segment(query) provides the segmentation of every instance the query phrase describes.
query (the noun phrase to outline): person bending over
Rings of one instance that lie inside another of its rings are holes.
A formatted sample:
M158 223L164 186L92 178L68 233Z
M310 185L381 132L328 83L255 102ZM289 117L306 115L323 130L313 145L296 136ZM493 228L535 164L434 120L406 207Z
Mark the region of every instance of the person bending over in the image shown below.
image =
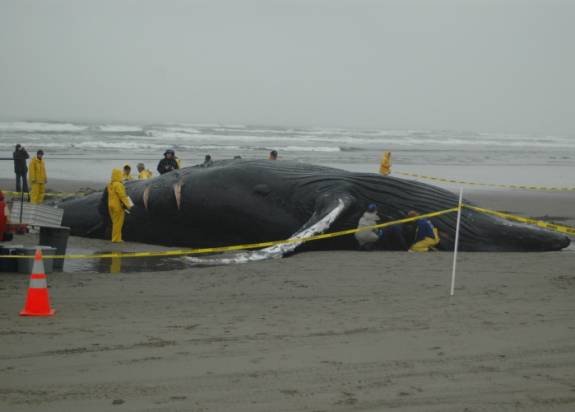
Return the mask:
M421 218L416 221L415 241L409 250L415 252L427 252L431 248L439 244L440 240L438 232L429 219L425 218ZM412 210L408 213L408 217L415 217L420 216L418 212Z
M377 229L372 229L354 233L355 237L359 245L359 249L368 251L373 249L375 245L379 238ZM368 205L367 209L360 219L358 223L358 228L376 225L378 223L378 219L377 206L373 203Z
M408 244L406 241L406 229L405 225L401 224L396 224L379 229L378 234L379 235L381 248L384 250L395 251L407 251L409 248ZM395 220L395 219L389 216L385 216L382 222L387 222Z

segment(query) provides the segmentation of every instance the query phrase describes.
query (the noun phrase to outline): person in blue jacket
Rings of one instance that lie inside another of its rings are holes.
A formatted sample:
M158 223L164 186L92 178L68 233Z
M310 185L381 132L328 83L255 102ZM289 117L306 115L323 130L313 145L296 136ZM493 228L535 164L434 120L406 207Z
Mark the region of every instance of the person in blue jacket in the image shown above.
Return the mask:
M429 219L425 218L421 218L416 221L416 225L415 241L409 250L415 252L427 252L431 248L438 245L440 241L439 235L437 230ZM419 212L413 211L408 212L408 217L415 217L419 216Z

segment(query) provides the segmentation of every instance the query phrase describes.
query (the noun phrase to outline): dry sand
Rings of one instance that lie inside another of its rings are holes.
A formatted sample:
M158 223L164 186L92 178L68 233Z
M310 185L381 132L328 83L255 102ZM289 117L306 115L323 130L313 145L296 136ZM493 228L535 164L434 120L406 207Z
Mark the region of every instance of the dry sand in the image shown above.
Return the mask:
M575 410L575 254L572 250L552 253L461 253L455 297L449 297L451 253L412 254L408 253L319 252L301 254L286 259L236 266L135 273L98 273L95 268L49 275L50 293L57 314L51 318L22 318L17 315L23 304L28 280L26 275L0 274L0 411L338 411L373 410L430 411ZM532 216L552 216L570 224L574 221L575 194L557 197L519 192L476 192L470 197L482 205ZM110 251L108 242L72 238L71 247ZM149 248L144 245L128 244L120 247L128 251ZM126 260L123 268L133 267Z

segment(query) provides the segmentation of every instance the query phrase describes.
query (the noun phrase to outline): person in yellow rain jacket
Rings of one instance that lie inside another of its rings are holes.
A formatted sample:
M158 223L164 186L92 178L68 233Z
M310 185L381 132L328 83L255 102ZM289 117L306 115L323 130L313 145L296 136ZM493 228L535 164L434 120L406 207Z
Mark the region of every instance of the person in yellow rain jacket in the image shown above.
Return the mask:
M123 173L122 177L124 182L130 181L133 180L133 176L131 174L131 168L127 163L123 168Z
M383 153L383 156L380 164L380 168L379 170L380 174L384 175L385 176L389 175L391 171L391 152L387 151Z
M44 152L42 150L38 150L36 156L30 161L29 170L29 174L31 185L30 202L34 204L41 204L44 199L45 190L45 186L47 182L47 176L45 167L45 163L43 159Z
M122 242L122 229L124 221L126 209L131 209L133 203L129 197L126 194L124 185L122 181L122 171L119 169L113 169L110 182L107 187L108 197L108 209L112 224L112 237L111 241L115 243Z
M427 251L440 243L440 239L438 231L431 222L431 221L425 218L416 220L416 226L415 241L409 250L413 252L427 252ZM419 216L419 213L415 211L408 211L408 217L415 217Z
M153 175L151 171L147 169L145 169L145 167L144 163L138 163L137 165L138 175L138 179L141 180L146 180L151 179Z

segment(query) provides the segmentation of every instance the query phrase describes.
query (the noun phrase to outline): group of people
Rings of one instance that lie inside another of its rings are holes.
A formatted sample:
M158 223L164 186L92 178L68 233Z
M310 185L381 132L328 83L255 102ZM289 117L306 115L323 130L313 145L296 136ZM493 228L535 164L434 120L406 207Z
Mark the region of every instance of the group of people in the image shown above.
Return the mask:
M43 150L38 150L36 154L30 161L29 166L27 161L30 157L26 149L21 145L17 144L13 153L14 169L16 180L16 192L23 193L29 193L30 202L34 204L39 204L44 201L45 191L45 186L48 180L47 176ZM157 170L160 175L180 168L180 160L175 156L175 152L171 149L164 152L164 158L159 161ZM145 167L144 163L137 163L137 169L138 173L137 178L140 180L146 180L153 177L153 173ZM121 181L127 181L134 180L134 176L131 173L131 166L126 164L120 172L121 176ZM206 159L202 166L207 167L213 163L210 155L206 155ZM30 188L28 183L30 180Z
M425 252L434 249L440 242L440 237L438 231L430 220L426 218L416 218L420 215L417 211L411 210L404 216L414 219L410 222L402 224L397 224L378 229L363 230L354 234L360 250L406 250L414 252ZM358 224L358 228L375 226L382 222L380 218L376 204L369 204L366 210L359 220ZM391 175L391 152L385 151L382 156L379 169L379 173L384 176ZM391 217L382 220L385 221L392 221Z
M432 249L440 243L440 239L438 231L430 220L426 218L417 218L420 214L416 211L412 210L407 213L407 218L414 218L413 223L408 223L392 225L384 228L364 230L355 233L355 237L358 243L359 249L367 251L379 249L384 250L408 250L414 252L426 252ZM366 211L359 220L358 224L358 228L375 226L381 223L376 204L369 204Z
M372 250L376 249L393 250L407 250L417 252L429 251L440 243L439 233L428 218L415 219L413 224L393 225L385 228L360 231L354 234L360 250ZM29 155L25 148L17 143L13 156L17 192L28 192L28 174L31 183L30 194L30 202L36 204L43 203L47 176L43 150L38 150L28 166L27 161ZM133 180L130 165L126 164L122 170L114 168L103 199L112 224L111 242L122 242L122 229L126 211L130 210L134 204L126 193L124 183ZM165 150L164 157L158 163L157 170L160 175L179 169L181 165L180 161L176 156L174 150ZM378 225L380 221L376 204L370 204L358 223L358 228ZM380 167L380 173L387 176L390 172L391 160L391 152L385 152ZM137 163L138 180L146 180L153 177L153 173L145 167L144 163ZM200 167L210 167L214 164L211 155L206 155ZM278 160L278 152L273 149L269 154L268 160ZM407 212L407 217L415 218L420 215L414 210Z
M125 215L133 207L134 203L126 193L124 183L133 179L130 166L125 164L123 171L119 169L113 169L110 182L107 187L102 199L104 204L103 209L107 209L112 225L111 242L116 243L123 242L122 237L122 228L124 223ZM179 169L181 164L174 151L170 149L164 153L164 157L158 164L157 170L160 175ZM138 171L138 180L145 180L152 177L152 172L146 169L142 162L137 165ZM214 164L212 158L209 154L205 156L204 162L199 166L205 168L210 167ZM269 160L277 160L278 154L277 150L272 150L269 155ZM233 159L242 159L238 156Z
M181 165L180 159L175 156L175 152L170 149L164 153L164 157L159 162L157 168L158 173L161 175L177 169L180 169ZM137 163L137 170L138 174L136 179L141 180L147 180L153 177L153 172L145 167L145 163ZM122 181L127 182L135 179L131 172L132 168L129 164L123 166Z
M45 192L45 186L47 182L47 176L43 150L38 150L33 158L32 158L28 168L27 161L30 157L26 149L19 144L16 144L14 154L13 152L14 168L16 179L16 192L30 192L30 202L36 204L43 203ZM30 180L31 188L28 187L28 174Z

